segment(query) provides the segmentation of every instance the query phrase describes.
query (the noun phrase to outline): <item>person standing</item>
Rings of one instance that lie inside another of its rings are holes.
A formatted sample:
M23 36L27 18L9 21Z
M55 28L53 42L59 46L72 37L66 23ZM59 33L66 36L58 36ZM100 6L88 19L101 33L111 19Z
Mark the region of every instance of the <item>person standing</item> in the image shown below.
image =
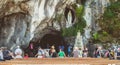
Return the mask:
M50 57L54 58L57 57L57 53L55 49L54 45L52 45L50 50L49 53Z
M60 49L63 51L64 51L64 45L60 45L59 48Z
M71 55L72 47L73 46L69 45L67 50L68 52L68 57L72 56Z
M82 58L83 56L83 51L80 47L79 49L79 57Z
M73 51L73 57L78 58L79 56L79 52L80 54L78 47L75 47Z
M34 43L32 42L30 42L29 49L30 49L29 54L29 56L34 57Z

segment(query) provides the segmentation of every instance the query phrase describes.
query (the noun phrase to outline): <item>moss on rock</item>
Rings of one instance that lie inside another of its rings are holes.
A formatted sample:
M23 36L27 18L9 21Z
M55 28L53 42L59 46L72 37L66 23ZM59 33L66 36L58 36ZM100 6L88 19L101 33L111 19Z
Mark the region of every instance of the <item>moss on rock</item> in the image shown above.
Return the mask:
M120 1L116 2L112 2L111 5L106 8L106 10L104 14L98 21L101 28L101 31L105 30L104 31L104 33L99 33L100 37L100 39L98 39L102 42L106 42L109 41L110 42L114 42L111 40L116 39L118 39L115 41L120 41L118 40L120 37L120 32L119 34L120 30L120 16L119 18L120 10Z

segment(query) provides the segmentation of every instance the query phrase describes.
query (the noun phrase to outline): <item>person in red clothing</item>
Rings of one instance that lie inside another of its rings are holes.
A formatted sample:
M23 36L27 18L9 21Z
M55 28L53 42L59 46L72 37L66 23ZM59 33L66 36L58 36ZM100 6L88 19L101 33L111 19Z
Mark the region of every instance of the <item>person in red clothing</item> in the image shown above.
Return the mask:
M27 59L29 58L28 54L25 54L24 58Z

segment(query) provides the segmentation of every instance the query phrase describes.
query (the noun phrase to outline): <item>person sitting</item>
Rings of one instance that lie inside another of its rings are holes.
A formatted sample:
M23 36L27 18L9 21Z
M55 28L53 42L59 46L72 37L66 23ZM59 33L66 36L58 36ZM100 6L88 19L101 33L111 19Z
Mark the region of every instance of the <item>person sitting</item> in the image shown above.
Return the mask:
M57 57L57 53L54 46L51 46L51 48L49 52L50 57Z
M86 47L83 51L83 57L87 57L88 55L88 49Z
M51 55L52 59L53 58L57 57L57 53L55 49L53 49Z
M94 54L96 58L101 58L101 48L99 47L100 48L96 48Z
M24 59L28 59L29 58L28 54L25 54Z
M58 55L60 58L64 58L66 56L64 52L64 50L63 52L61 48L58 54Z
M49 49L45 50L45 57L48 58L49 58Z
M118 48L117 55L116 54L116 59L120 60L120 48Z
M41 47L39 47L38 52L35 56L35 57L39 58L43 58L44 56L44 52Z
M20 48L20 46L17 46L17 49L15 51L15 59L19 59L23 58L22 55L23 52L22 51Z
M114 50L110 50L109 57L110 60L115 59L115 54Z
M3 56L4 60L8 60L13 59L11 55L9 50L7 50L7 47L3 47Z
M13 59L15 58L14 54L12 50L10 50L9 53L10 58Z

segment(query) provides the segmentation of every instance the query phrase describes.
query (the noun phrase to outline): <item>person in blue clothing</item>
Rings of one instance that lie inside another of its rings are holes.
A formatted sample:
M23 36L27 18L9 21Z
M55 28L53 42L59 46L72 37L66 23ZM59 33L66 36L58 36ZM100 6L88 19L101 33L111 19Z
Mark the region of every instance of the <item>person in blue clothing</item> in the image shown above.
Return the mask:
M120 60L120 48L118 48L117 54L117 58L116 59Z
M59 48L60 49L63 51L64 51L64 45L60 45Z
M72 47L73 46L69 45L67 50L68 54L68 57L71 57Z
M38 58L43 58L44 56L44 52L42 48L40 46L38 49L38 53L34 56Z
M99 48L96 48L94 54L96 58L101 58L101 52Z

